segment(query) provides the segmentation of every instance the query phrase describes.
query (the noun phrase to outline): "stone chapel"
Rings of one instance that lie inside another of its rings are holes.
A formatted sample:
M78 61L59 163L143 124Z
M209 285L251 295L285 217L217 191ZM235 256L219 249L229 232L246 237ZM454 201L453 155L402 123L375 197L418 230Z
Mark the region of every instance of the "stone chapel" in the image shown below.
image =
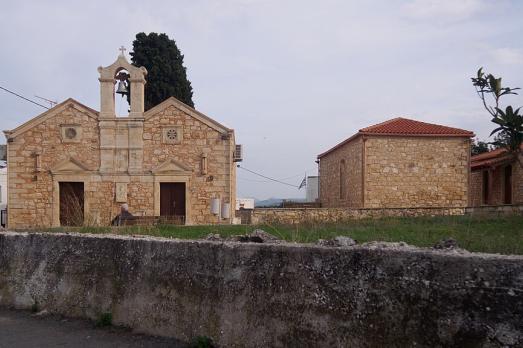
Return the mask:
M130 212L136 216L168 216L183 224L203 224L232 223L231 204L235 202L236 190L235 161L239 161L240 152L235 143L234 131L172 97L144 112L144 94L147 72L144 67L135 67L128 62L123 52L112 65L98 68L101 94L100 111L96 111L70 98L14 129L4 132L7 139L8 179L8 228L56 227L66 225L108 225L119 212L122 204L127 203ZM115 113L115 85L121 73L126 74L131 93L129 116L117 117Z

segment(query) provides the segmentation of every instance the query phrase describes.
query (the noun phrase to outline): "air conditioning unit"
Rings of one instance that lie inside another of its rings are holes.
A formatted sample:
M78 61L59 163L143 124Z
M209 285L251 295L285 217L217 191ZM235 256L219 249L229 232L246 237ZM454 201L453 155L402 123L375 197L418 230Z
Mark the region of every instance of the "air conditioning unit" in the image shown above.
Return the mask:
M243 160L243 156L242 145L235 145L235 149L233 158L234 162L240 162Z

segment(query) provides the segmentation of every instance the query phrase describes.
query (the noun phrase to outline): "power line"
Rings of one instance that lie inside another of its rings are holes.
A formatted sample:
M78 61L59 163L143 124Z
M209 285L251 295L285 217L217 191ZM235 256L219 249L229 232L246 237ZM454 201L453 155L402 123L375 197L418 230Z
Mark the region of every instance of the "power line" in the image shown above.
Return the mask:
M20 98L37 105L46 109L49 109L49 107L45 106L27 98L12 91L8 89L1 86L0 85L0 89L5 90L5 91L14 95Z
M297 188L300 186L296 185L295 185L278 180L253 171L239 165L237 165L237 167L244 170L256 175L272 181L282 184Z

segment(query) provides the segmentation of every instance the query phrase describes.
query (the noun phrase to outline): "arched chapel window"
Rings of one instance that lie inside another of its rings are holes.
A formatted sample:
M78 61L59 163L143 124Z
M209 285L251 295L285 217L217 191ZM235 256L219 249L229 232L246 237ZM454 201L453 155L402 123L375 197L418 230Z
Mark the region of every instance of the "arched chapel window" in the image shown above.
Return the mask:
M347 195L347 174L346 163L344 159L343 158L340 162L339 167L339 198L342 199L346 199Z

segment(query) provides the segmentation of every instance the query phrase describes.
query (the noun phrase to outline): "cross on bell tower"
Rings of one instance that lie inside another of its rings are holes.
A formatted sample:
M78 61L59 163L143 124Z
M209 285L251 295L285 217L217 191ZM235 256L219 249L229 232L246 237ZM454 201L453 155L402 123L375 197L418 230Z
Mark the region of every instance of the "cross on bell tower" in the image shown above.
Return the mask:
M120 52L121 50L120 56L124 56L125 58L125 54L126 48L122 45L119 49Z
M148 71L143 67L138 67L134 66L128 62L125 56L126 47L122 46L118 49L121 52L114 63L106 67L99 67L98 71L100 74L101 101L100 112L100 118L115 118L115 93L114 88L120 73L125 71L128 75L128 80L130 84L130 110L129 117L143 117L144 109L144 86L146 82L145 77Z

